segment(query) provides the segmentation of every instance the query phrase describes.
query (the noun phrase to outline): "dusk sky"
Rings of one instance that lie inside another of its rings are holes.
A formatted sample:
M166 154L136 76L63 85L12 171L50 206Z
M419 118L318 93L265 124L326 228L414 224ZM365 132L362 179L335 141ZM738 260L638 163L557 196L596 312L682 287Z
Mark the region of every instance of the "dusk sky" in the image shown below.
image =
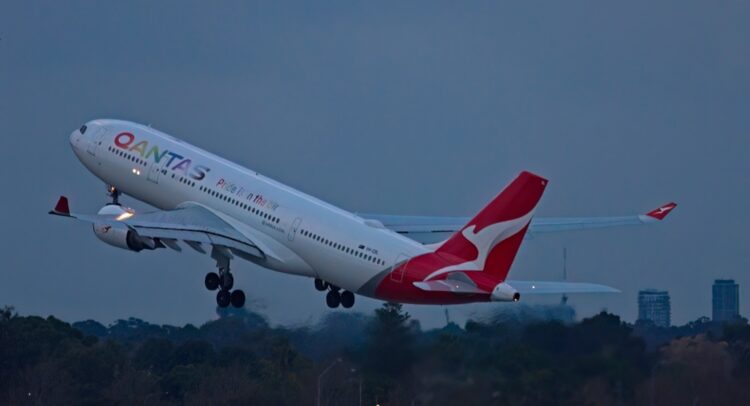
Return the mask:
M427 1L401 2L330 1L324 2L22 2L0 4L0 108L2 212L0 305L14 305L21 314L52 315L70 321L93 318L104 323L133 316L157 323L202 323L215 317L215 294L203 288L204 274L215 269L212 259L194 252L125 252L99 242L88 225L46 215L61 193L70 197L73 211L93 213L106 203L105 185L80 164L69 147L69 133L93 118L119 118L147 124L350 211L396 214L466 216L476 213L518 172L529 169L551 180L536 216L604 216L643 213L673 200L680 205L665 222L654 226L544 235L526 241L510 274L513 279L561 279L563 246L568 248L569 280L602 283L622 289L622 294L570 298L581 318L605 309L635 321L637 291L646 288L667 289L671 294L673 323L680 324L711 314L711 284L715 278L733 278L740 284L741 314L750 316L750 224L748 184L750 137L750 3L693 1L608 3L589 1L519 3ZM234 265L236 286L246 291L249 306L281 324L312 323L329 310L309 279L283 275L238 260ZM479 304L451 307L451 318L460 322L508 305ZM406 306L426 327L444 324L444 307ZM360 297L353 310L368 312L380 302ZM126 196L123 202L140 210L149 207ZM524 300L528 303L556 303L560 297Z

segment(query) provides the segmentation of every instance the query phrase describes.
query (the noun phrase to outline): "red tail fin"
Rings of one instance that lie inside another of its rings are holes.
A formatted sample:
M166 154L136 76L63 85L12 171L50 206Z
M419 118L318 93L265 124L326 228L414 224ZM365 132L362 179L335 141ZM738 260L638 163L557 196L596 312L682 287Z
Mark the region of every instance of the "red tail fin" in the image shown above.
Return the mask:
M493 200L471 220L468 224L439 247L436 252L442 255L457 257L467 262L467 270L481 270L503 281L508 273L525 234L534 211L547 185L547 180L529 172L522 172Z
M55 214L60 215L69 216L70 214L68 199L68 198L64 196L60 196L60 197L55 207L52 211L48 212L51 214Z
M645 215L654 218L658 220L663 220L677 205L676 203L672 202L667 204L649 212Z

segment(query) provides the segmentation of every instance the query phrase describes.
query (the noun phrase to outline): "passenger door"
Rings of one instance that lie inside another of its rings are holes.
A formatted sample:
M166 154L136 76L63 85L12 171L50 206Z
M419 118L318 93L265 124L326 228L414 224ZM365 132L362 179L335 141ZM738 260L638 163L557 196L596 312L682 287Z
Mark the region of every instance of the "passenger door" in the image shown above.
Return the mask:
M404 280L404 275L408 266L408 262L410 258L404 253L398 255L398 256L394 262L393 265L394 270L390 274L390 279L394 282L400 283ZM403 266L399 266L403 264Z
M102 140L107 131L106 129L99 126L92 126L95 132L90 136L90 142L88 143L87 152L93 156L96 157L97 152L102 142Z
M164 164L166 161L165 157L162 157L161 161L158 163L154 161L150 163L148 172L147 179L153 183L158 184L161 173L163 170Z
M292 226L289 231L288 235L288 239L289 241L293 241L296 235L302 220L302 219L298 217L293 222Z

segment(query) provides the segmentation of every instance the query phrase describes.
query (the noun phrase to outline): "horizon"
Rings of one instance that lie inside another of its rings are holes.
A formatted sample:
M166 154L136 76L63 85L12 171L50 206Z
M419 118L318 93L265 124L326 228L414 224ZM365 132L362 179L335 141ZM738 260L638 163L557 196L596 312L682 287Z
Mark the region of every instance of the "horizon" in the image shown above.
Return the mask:
M430 324L427 328L410 314L406 305L402 305L405 313L409 313L413 320L417 321L420 331L426 332L444 329L450 325L455 325L464 330L467 322L475 322L493 324L501 324L506 321L524 325L551 322L559 322L565 324L576 324L601 314L616 316L625 324L633 326L643 323L650 323L659 328L681 328L686 327L695 322L706 322L718 324L747 323L747 318L740 314L736 321L728 320L715 320L708 316L701 316L681 324L672 323L668 326L660 326L650 319L638 319L631 321L626 320L619 314L603 309L598 313L582 316L577 313L575 307L566 303L546 304L508 303L507 305L475 318L468 318L459 323L452 319L449 312L445 315L443 324ZM73 326L78 323L93 321L107 328L111 327L122 321L139 320L152 325L178 327L194 326L200 327L227 317L241 317L243 313L260 317L270 328L293 329L302 329L319 326L326 323L329 317L348 316L361 316L371 318L378 307L368 312L353 309L347 310L334 310L323 315L318 319L309 322L285 324L272 322L263 311L246 306L241 308L229 308L223 309L215 306L215 317L198 323L185 322L181 324L159 323L146 319L132 316L113 320L108 322L93 319L67 320L52 314L22 314L15 306L8 304L0 304L0 308L8 310L21 317L39 317L45 319L51 317L69 324Z

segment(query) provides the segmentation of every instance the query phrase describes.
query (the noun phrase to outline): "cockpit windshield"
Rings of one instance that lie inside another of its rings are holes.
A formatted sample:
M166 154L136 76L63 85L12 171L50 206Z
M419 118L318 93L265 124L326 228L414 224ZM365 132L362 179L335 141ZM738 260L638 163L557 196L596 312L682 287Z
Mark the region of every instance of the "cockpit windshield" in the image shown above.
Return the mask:
M87 130L87 126L86 125L82 125L84 126L81 126L79 130L81 134L85 134L86 130Z

